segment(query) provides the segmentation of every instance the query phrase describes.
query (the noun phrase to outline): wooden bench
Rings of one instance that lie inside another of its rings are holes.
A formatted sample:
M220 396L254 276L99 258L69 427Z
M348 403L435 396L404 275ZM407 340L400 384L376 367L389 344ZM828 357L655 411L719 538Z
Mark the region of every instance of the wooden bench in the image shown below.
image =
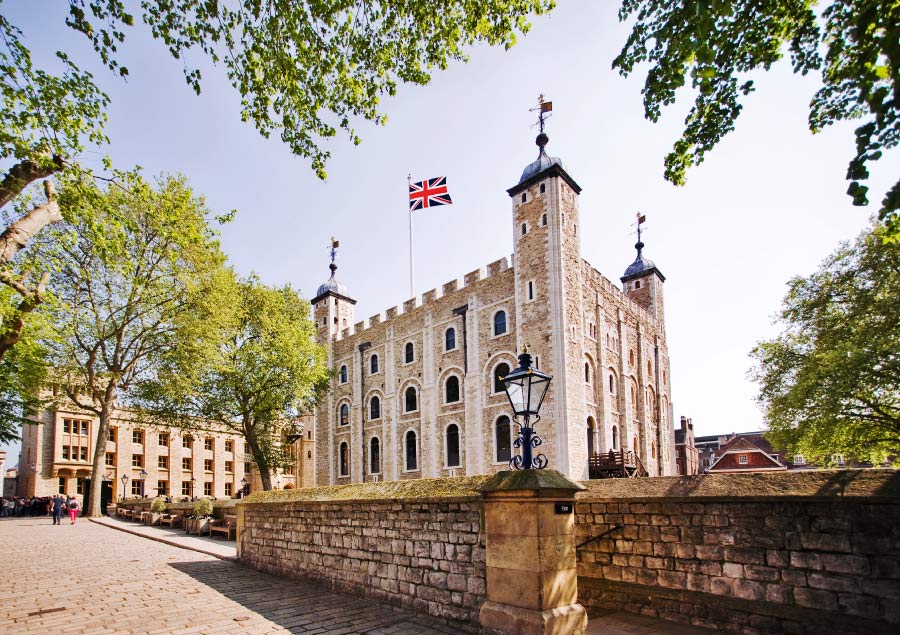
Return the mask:
M134 510L126 508L120 509L121 513L121 517L125 518L126 519L132 519L133 521L134 515Z
M174 528L182 524L183 519L183 515L179 514L163 514L159 521L159 526L169 526L170 528Z
M153 512L149 511L141 511L139 514L139 519L141 523L147 525L152 524L153 518Z
M108 517L118 517L118 509L117 505L113 504L108 504L106 509L106 513Z
M226 539L229 540L235 539L231 536L236 533L236 515L225 515L224 519L210 521L208 528L210 538L213 532L222 533L226 534Z

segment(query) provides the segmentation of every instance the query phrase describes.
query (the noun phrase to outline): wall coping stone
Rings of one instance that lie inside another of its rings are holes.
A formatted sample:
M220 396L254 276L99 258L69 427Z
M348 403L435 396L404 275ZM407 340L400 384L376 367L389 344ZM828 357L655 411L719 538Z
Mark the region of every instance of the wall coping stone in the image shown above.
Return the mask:
M883 499L887 502L900 498L900 469L848 469L838 470L791 471L744 474L711 474L675 477L629 478L584 481L585 491L579 492L576 499L586 501L628 499L632 501L652 499L669 501L731 498L745 502L777 499L837 499L852 498Z
M536 469L532 470L510 470L497 472L478 488L480 492L487 494L495 492L530 490L551 490L568 492L572 493L585 490L585 486L570 480L558 471L552 470Z

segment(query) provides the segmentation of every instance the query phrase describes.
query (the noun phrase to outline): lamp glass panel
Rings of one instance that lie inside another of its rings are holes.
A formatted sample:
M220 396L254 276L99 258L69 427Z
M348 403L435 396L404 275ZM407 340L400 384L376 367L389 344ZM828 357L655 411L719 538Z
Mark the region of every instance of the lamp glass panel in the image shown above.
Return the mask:
M513 411L517 414L525 412L528 406L528 388L527 383L520 379L506 382L506 391Z

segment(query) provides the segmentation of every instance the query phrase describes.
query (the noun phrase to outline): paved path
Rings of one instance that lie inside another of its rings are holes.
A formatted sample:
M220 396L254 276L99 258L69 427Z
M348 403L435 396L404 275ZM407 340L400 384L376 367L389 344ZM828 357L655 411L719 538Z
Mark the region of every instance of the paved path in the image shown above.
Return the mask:
M233 563L234 543L186 536L181 531L146 527L125 521L105 520L105 524L80 519L75 525L52 526L50 518L32 518L0 519L0 546L3 566L0 570L0 633L12 635L90 634L95 635L223 635L285 633L316 635L457 635L458 631L429 619L396 612L374 602L326 591L316 585L271 576ZM587 635L702 635L710 632L621 612L594 617L589 624Z
M220 635L286 633L317 635L456 635L456 631L445 625L394 611L370 601L325 591L315 585L273 577L212 556L182 549L82 520L73 525L52 526L50 518L0 519L0 543L3 555L0 576L0 633L7 635L55 634L128 635Z
M103 517L89 521L174 546L192 550L219 558L232 560L236 558L236 542L227 540L223 537L214 538L206 536L189 535L182 529L178 528L172 529L165 527L149 526L133 521L129 521L106 517Z

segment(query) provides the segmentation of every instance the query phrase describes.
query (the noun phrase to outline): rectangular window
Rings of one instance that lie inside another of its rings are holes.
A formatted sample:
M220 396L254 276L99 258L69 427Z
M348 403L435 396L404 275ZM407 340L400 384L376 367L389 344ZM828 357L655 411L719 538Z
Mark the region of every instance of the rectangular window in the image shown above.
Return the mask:
M168 480L159 480L157 486L157 496L168 496Z
M169 465L169 457L167 456L159 456L158 459L158 468L163 469L168 469Z
M188 448L190 448L192 443L192 437L188 436L184 436L182 439L182 443L183 447Z
M798 465L803 465L806 463L805 458L805 456L801 454L798 454L794 456L793 464Z
M135 444L143 444L143 430L134 430L132 433L132 442Z
M67 434L70 433L71 429L71 421L68 419L64 419L63 422L63 432Z
M213 470L213 460L211 459L204 459L204 471L208 472L212 472Z
M207 450L213 450L214 448L214 440L211 438L205 438L204 441L204 449Z
M184 457L183 459L182 457L182 469L186 471L191 471L192 469L192 459L188 457Z
M158 445L162 447L169 447L169 433L159 433L158 438Z
M88 422L86 421L82 421L81 424L81 435L84 436L88 436Z
M134 496L141 496L141 488L142 482L137 479L133 479L131 483L131 494Z
M249 473L251 470L252 464L249 462L245 462L244 465L244 471L245 473Z
M213 483L208 481L204 483L204 496L212 496L213 494Z
M233 483L229 482L226 482L224 486L225 488L225 495L230 498L233 494Z
M836 454L832 456L834 463L838 465L844 465L844 458L842 454Z
M65 494L66 480L63 476L58 479L58 494Z
M132 454L132 467L144 467L144 458L142 454Z
M79 460L85 462L88 460L87 453L87 447L83 446L79 448Z
M105 465L107 466L114 467L115 465L115 454L113 453L107 452L105 455Z
M225 452L228 452L233 453L234 449L234 441L232 440L226 440L225 443Z
M65 460L69 460L70 456L70 450L69 446L62 446L62 459Z
M181 495L184 496L188 496L192 495L190 490L191 486L190 482L182 482L181 487Z
M535 289L533 280L527 283L527 299L530 301L535 299Z
M225 461L224 466L225 464L225 472L228 473L233 473L233 461Z
M83 478L77 478L76 481L76 493L82 495L84 494L85 483L85 479Z
M109 434L108 441L115 443L117 440L117 428L111 427L109 430Z
M747 464L748 462L748 456L745 454L740 454L739 457L739 464Z

